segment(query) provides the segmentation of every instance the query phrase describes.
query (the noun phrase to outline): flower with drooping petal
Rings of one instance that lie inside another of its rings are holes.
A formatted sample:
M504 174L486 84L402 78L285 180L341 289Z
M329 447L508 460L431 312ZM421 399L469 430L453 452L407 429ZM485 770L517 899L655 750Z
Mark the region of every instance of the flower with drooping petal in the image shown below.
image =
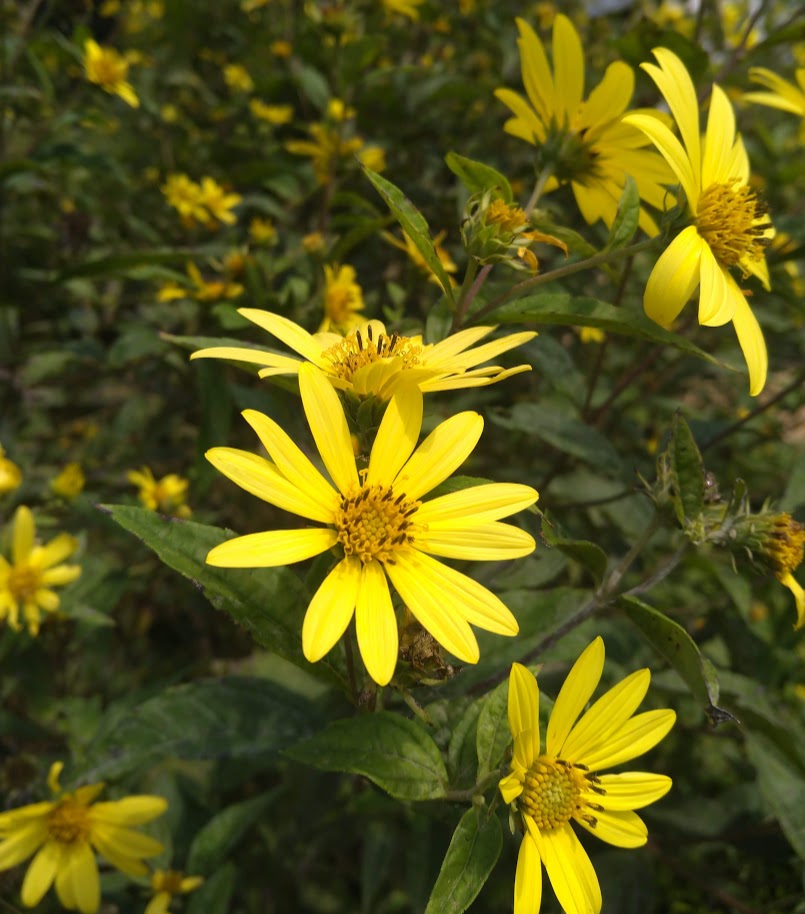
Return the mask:
M366 468L359 471L344 410L328 378L314 365L301 365L299 383L304 410L323 463L332 479L332 485L272 419L252 409L243 413L268 452L269 459L231 448L213 448L206 456L215 467L242 488L276 506L327 526L255 533L233 539L211 549L206 562L219 567L274 567L299 562L332 549L341 557L315 593L305 616L302 633L303 651L308 660L315 663L335 645L355 614L358 645L369 675L382 686L391 681L398 655L398 627L388 580L416 618L448 651L465 662L476 663L480 653L470 623L496 633L513 636L519 630L514 616L498 598L474 580L437 560L434 556L463 560L505 560L529 555L536 546L531 535L499 520L536 502L537 492L529 486L514 484L482 484L425 501L421 499L456 470L471 453L483 430L483 419L476 412L463 412L441 423L417 448L422 418L422 394L415 385L401 385L385 410Z
M58 762L51 767L48 780L54 799L17 808L0 814L0 871L10 869L35 854L23 880L21 895L22 905L36 907L54 882L59 901L68 910L78 910L83 914L95 914L100 904L100 886L96 852L122 872L135 877L148 873L142 859L159 855L164 847L160 842L132 828L150 821L163 814L168 806L165 798L153 795L134 795L115 801L93 802L106 786L102 783L80 787L72 792L62 792L59 786L59 777L63 764Z
M508 719L514 743L511 773L500 781L499 788L505 802L513 805L523 832L515 877L514 914L538 914L542 892L542 865L566 914L598 914L603 903L596 873L571 824L571 820L598 838L619 847L634 848L647 843L647 829L635 811L661 798L671 787L670 777L642 772L598 774L603 769L624 763L650 750L669 732L676 718L673 710L665 709L634 713L646 694L651 676L648 669L639 670L615 685L582 714L600 680L605 656L603 640L598 636L580 656L569 673L552 709L543 752L539 724L539 689L534 675L523 665L513 664L509 682Z
M508 335L474 348L474 344L495 330L495 326L482 326L465 329L435 344L424 344L420 335L410 337L388 332L382 322L373 319L358 326L345 337L329 332L310 334L288 318L271 312L238 308L238 313L267 331L293 349L301 358L258 349L234 347L212 347L194 352L190 358L221 358L266 366L259 371L259 377L296 374L305 360L321 368L335 388L353 393L359 397L374 396L387 401L401 383L414 382L424 392L483 386L495 383L517 373L531 370L531 366L524 364L508 369L497 366L482 366L485 362L532 339L537 333L529 331Z
M669 196L664 186L672 178L667 166L635 128L625 124L622 119L634 91L634 72L622 60L611 63L598 86L584 100L585 65L583 49L576 29L566 16L557 13L553 27L553 72L550 67L543 43L527 22L517 18L522 75L528 101L510 89L500 88L494 93L515 115L504 124L505 131L536 146L554 173L543 189L547 192L569 182L583 219L591 225L601 218L609 228L614 220L628 174L634 178L642 200L659 210L668 205ZM641 207L639 224L649 234L657 234L657 225L647 210Z
M676 236L654 266L644 293L644 307L649 317L664 326L669 327L699 286L699 324L716 327L732 321L748 367L751 396L762 392L767 375L767 353L762 331L730 269L737 266L743 277L754 275L769 290L769 277L764 251L774 233L765 206L749 186L749 163L741 136L736 134L734 111L724 91L714 84L705 136L700 137L699 106L694 85L682 61L668 49L658 47L653 52L660 66L644 62L641 67L652 77L669 105L682 137L682 144L658 117L648 114L631 114L625 120L644 132L668 161L685 195L692 222Z
M174 895L189 893L199 887L205 880L200 876L185 876L182 872L171 870L165 871L156 869L151 876L151 884L154 894L146 907L144 914L166 914Z
M44 546L36 543L36 531L33 513L25 506L19 506L16 511L12 522L11 549L11 563L0 554L0 621L7 619L11 629L20 630L20 609L31 636L37 636L41 621L41 612L51 613L56 611L61 603L59 597L52 588L66 585L77 579L81 573L81 566L62 564L78 547L78 540L65 533L59 534Z
M139 99L133 87L126 79L128 72L129 63L126 58L112 48L102 47L92 39L87 39L84 44L84 61L85 75L88 81L100 86L104 91L118 96L131 106L137 108L140 104Z

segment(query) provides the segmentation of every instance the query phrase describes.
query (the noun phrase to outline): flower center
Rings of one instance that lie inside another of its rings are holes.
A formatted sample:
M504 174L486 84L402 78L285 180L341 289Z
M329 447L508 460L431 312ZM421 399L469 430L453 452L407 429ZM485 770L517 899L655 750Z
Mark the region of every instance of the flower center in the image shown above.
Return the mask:
M485 222L488 224L495 224L500 225L503 230L510 232L515 232L518 228L528 225L528 219L523 209L515 206L511 206L507 204L502 200L498 198L491 202L485 214Z
M742 185L736 188L727 184L713 184L704 191L700 197L696 219L697 230L707 243L721 266L734 266L744 259L760 260L770 240L765 235L766 230L771 228L766 206L748 186Z
M777 516L774 520L774 525L766 545L769 554L779 575L784 576L795 570L802 562L805 557L805 528L788 514L784 513Z
M580 785L578 776L571 765L561 760L555 760L542 756L532 764L525 776L523 792L519 799L521 811L532 817L540 830L557 828L570 819L579 806Z
M394 564L393 554L409 545L413 540L411 518L420 506L420 502L407 499L403 493L395 497L391 486L375 485L364 485L355 496L343 496L335 518L338 537L346 556L355 555L365 564L375 560L384 563Z
M181 886L183 878L183 874L178 871L169 870L159 874L159 878L154 879L155 887L158 891L162 891L171 894L177 894L181 892Z
M41 571L29 565L11 566L6 585L16 600L21 601L32 598L40 587L41 581Z
M49 814L47 826L50 837L59 843L66 844L88 840L91 830L91 825L88 807L77 803L70 799L65 799Z
M117 60L105 54L93 62L91 80L104 87L111 87L124 80L126 75L127 67L126 62Z
M395 333L390 336L382 332L375 339L371 325L367 328L365 338L359 329L322 353L332 364L332 373L350 382L357 371L365 366L378 361L398 357L402 359L402 369L410 369L420 363L423 347L407 337Z

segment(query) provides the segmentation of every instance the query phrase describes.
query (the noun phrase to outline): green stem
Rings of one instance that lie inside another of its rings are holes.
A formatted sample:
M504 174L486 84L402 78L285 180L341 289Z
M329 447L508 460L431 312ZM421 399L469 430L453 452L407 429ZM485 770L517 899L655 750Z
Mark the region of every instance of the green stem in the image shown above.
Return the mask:
M417 703L417 702L407 690L403 688L399 688L399 691L406 704L414 713L418 717L427 725L431 727L434 725L432 720L425 709Z
M474 297L475 292L473 284L478 273L479 263L474 257L470 257L468 265L455 307L455 311L450 332L454 333L462 326L464 317L468 307Z
M491 786L497 783L506 773L501 769L496 769L488 774L472 787L462 790L447 791L444 798L449 801L454 802L463 802L470 801L476 796L481 794Z
M547 182L552 175L552 169L549 167L541 170L537 177L535 185L530 198L524 209L526 217L530 217L540 198Z

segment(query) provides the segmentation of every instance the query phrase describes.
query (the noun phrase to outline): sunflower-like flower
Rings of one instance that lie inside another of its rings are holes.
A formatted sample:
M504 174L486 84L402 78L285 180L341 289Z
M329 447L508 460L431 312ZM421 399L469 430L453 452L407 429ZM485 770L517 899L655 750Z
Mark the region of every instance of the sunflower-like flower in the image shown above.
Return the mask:
M655 263L644 293L644 306L649 318L669 327L694 292L700 286L698 321L705 326L719 326L732 321L748 367L751 396L762 392L767 375L767 353L762 331L730 269L736 266L744 276L755 275L769 290L769 277L764 251L774 233L766 208L749 185L749 161L740 135L736 134L734 112L725 92L714 84L705 136L700 137L699 108L694 85L682 61L668 49L658 47L653 52L659 64L642 63L642 68L652 77L669 105L682 137L682 144L658 117L648 114L631 114L624 119L644 132L668 161L684 192L693 223L679 233Z
M320 331L346 332L363 322L360 313L364 308L362 289L357 280L355 268L348 265L325 265L324 318L320 327Z
M468 488L422 502L422 497L446 479L471 453L483 430L483 419L475 412L463 412L441 423L417 448L422 418L422 394L414 385L401 385L385 411L365 469L359 472L345 415L337 394L324 374L313 365L301 365L299 379L303 407L321 458L335 486L330 484L274 420L252 409L243 413L269 454L270 460L232 448L214 448L206 454L212 464L235 483L269 503L327 526L255 533L233 539L212 549L206 562L219 567L270 567L295 563L336 548L342 556L313 597L303 622L303 654L315 663L333 647L355 614L358 645L369 675L382 686L393 676L398 654L398 628L387 579L420 623L449 651L464 662L476 663L480 653L470 623L505 636L518 633L517 620L500 600L474 580L434 559L433 555L462 560L505 560L529 555L536 546L531 535L498 520L531 505L538 499L536 490L520 484L489 484Z
M598 838L619 847L634 848L647 843L647 828L635 811L661 798L671 787L670 777L641 772L598 774L603 769L626 762L650 750L668 733L675 720L675 711L666 709L649 711L633 716L645 695L651 678L648 668L636 671L609 690L578 719L597 686L603 669L605 650L600 636L585 649L568 674L550 716L544 753L541 744L539 718L539 689L534 675L523 665L513 664L509 682L508 718L514 744L511 773L500 781L499 788L505 802L513 805L523 832L515 877L514 914L538 914L541 900L543 864L565 914L598 914L603 903L597 876L588 856L570 824L571 820Z
M788 112L805 118L805 67L797 69L795 75L797 86L767 68L754 67L749 70L750 79L769 90L765 92L752 92L743 94L743 100L767 106ZM800 130L805 132L805 120Z
M87 80L99 86L108 93L117 95L129 105L136 108L140 105L139 99L132 85L126 80L129 64L125 57L112 48L102 47L92 39L87 39L84 44L84 67Z
M583 218L591 225L601 218L608 227L613 223L628 174L633 176L642 200L659 209L667 205L669 196L664 186L672 177L665 163L649 146L648 142L634 127L628 126L621 119L631 99L634 88L634 73L627 64L617 61L609 65L601 82L584 100L585 64L579 34L566 16L558 13L553 24L553 73L541 40L527 22L517 18L522 76L528 99L507 88L496 89L495 96L510 108L514 115L503 127L507 132L539 147L544 166L551 167L553 174L543 189L547 192L569 182ZM658 230L655 220L641 207L640 226L653 236Z
M17 808L0 814L0 872L13 867L35 854L23 881L20 899L25 907L36 907L55 880L56 894L66 910L78 910L83 914L95 914L100 904L100 887L96 852L118 869L131 876L142 876L148 873L142 859L159 855L163 848L161 843L131 827L148 822L163 814L167 807L166 799L153 795L136 795L113 801L93 803L106 785L100 783L80 787L73 792L60 791L59 777L63 764L58 762L51 767L48 780L54 799Z
M424 392L483 386L495 383L515 374L531 370L531 366L525 364L506 369L496 366L477 366L533 338L537 333L529 331L509 335L474 348L474 344L497 328L493 326L475 327L463 330L436 344L424 344L420 335L409 337L395 333L389 334L381 321L372 320L360 325L345 337L329 332L311 334L287 318L270 312L254 309L237 309L239 313L280 340L300 355L302 359L263 350L234 347L213 347L194 352L190 358L216 358L240 361L266 366L259 371L260 377L297 374L304 359L320 368L335 387L361 397L373 396L388 401L401 383L412 381Z
M177 474L171 473L157 480L149 467L144 466L139 470L132 470L127 473L127 480L139 488L138 496L143 506L149 510L182 518L188 518L193 513L187 503L188 481Z
M59 597L52 588L66 585L77 579L81 573L81 566L62 564L78 547L78 540L65 533L59 534L44 546L36 544L36 529L32 512L25 506L20 506L14 514L11 541L11 563L0 554L0 621L7 618L11 629L20 630L20 609L31 636L37 636L41 621L41 612L53 613L60 605Z

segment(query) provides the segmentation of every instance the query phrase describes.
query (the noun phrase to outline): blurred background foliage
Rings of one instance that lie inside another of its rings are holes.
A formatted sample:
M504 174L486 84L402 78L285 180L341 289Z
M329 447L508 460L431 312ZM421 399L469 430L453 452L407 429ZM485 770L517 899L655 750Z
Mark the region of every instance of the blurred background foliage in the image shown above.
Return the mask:
M368 315L437 340L450 327L438 284L387 236L402 237L357 160L386 175L414 201L463 275L459 226L468 193L444 161L452 150L505 173L522 203L534 181L533 148L502 132L506 111L493 97L495 87L520 87L514 16L523 16L544 35L556 10L552 4L476 0L412 3L413 17L377 0L224 0L213 4L176 0L0 0L0 443L23 479L0 497L4 555L14 508L28 504L45 539L64 529L79 537L82 574L38 635L0 630L0 793L7 808L40 799L49 762L65 758L73 783L108 779L116 792L161 792L171 810L152 830L167 846L159 864L206 876L204 886L181 901L188 912L423 912L463 807L456 802L395 801L362 777L317 771L289 749L353 710L333 678L344 674L340 656L329 681L322 667L288 662L255 624L233 625L234 606L212 590L214 608L179 559L169 568L96 505L139 503L130 472L150 467L156 484L172 473L190 482L185 491L146 493L141 505L240 531L254 529L254 500L217 476L202 456L210 445L254 446L236 415L246 406L268 412L299 441L305 428L292 382L257 382L254 370L186 358L200 338L230 337L269 346L236 310L244 306L277 311L315 332L324 316L325 265L353 265ZM796 2L620 3L562 4L582 32L590 81L618 56L636 68L659 43L677 51L702 88L716 78L734 100L757 182L782 236L768 252L773 288L756 305L770 350L770 383L758 401L748 397L736 342L684 318L679 330L718 361L618 334L585 335L577 319L553 319L514 357L535 369L487 389L436 395L427 401L426 428L463 408L477 409L487 430L465 473L533 484L548 522L535 555L512 566L482 566L479 579L503 597L522 625L517 640L480 634L480 665L414 692L447 759L452 789L473 787L478 717L487 692L526 654L542 662L541 689L554 696L569 663L596 633L606 638L608 684L643 664L653 669L652 704L677 708L679 724L640 767L673 775L673 793L648 813L649 845L629 853L589 842L608 910L629 914L788 914L805 911L805 645L793 630L793 598L764 567L709 541L692 546L673 521L661 525L630 570L627 585L680 624L717 672L720 689L708 700L735 717L719 722L624 604L610 604L560 639L553 633L595 593L596 544L616 564L651 523L658 465L679 412L701 451L710 501L746 480L745 505L802 514L805 505L803 277L803 158L796 117L741 103L749 66L766 66L787 77L805 64L805 23ZM638 312L651 259L639 255L616 272L590 271L566 279L560 290ZM138 107L90 82L82 66L86 39L124 54ZM194 218L169 204L164 188L176 174L236 201ZM509 910L517 844L504 830L502 857L472 910ZM551 222L577 230L597 249L608 240L605 227L580 224L570 192L558 191L540 202ZM104 876L104 911L139 912L147 889L110 873ZM289 570L270 612L300 613L290 602L324 572L314 564ZM16 910L21 869L0 874L0 899ZM522 277L501 266L488 279L487 301ZM657 92L638 70L634 106L655 106ZM259 529L283 523L278 511L260 505ZM544 247L541 270L564 263L561 250ZM401 694L391 690L385 706L409 715ZM65 482L59 473L77 463L84 481ZM538 517L522 521L536 536ZM58 910L52 896L39 909Z

